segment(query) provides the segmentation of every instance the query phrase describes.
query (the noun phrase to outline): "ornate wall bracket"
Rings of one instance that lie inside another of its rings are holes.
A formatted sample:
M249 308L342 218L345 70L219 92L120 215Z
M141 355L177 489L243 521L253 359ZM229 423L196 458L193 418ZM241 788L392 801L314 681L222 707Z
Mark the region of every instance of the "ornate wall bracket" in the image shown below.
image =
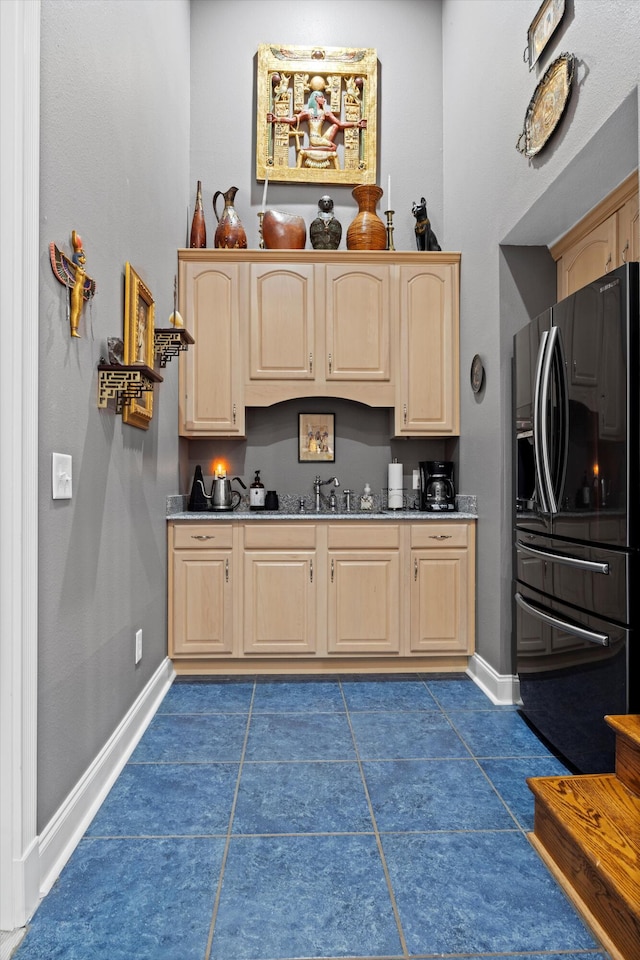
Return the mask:
M178 327L171 327L167 328L156 328L154 334L154 349L160 367L165 368L167 363L181 352L187 350L189 346L195 343L195 339L186 329Z
M119 365L98 363L98 408L106 408L109 400L116 399L116 413L121 415L124 408L129 406L134 399L138 399L146 392L152 391L156 382L163 382L163 377L151 368L145 365Z

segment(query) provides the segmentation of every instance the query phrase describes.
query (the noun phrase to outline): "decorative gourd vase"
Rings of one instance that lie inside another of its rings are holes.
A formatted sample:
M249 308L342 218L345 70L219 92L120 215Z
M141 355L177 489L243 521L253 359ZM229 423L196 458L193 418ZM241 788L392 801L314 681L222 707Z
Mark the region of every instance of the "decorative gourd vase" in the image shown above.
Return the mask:
M383 222L376 213L376 206L383 194L383 190L375 184L365 184L354 187L352 195L358 204L359 209L357 215L349 226L347 232L347 249L358 250L385 250L387 246L387 231Z
M190 239L190 248L206 248L206 227L202 199L201 181L198 181L195 205L191 228Z
M214 239L214 248L247 249L247 239L245 230L235 209L234 202L238 190L235 186L229 188L226 192L216 191L213 197L213 203L214 213L218 222ZM224 208L220 217L217 212L216 203L219 196L224 198Z
M262 235L266 249L304 249L306 242L306 224L302 217L272 210L267 210L264 214L262 224Z

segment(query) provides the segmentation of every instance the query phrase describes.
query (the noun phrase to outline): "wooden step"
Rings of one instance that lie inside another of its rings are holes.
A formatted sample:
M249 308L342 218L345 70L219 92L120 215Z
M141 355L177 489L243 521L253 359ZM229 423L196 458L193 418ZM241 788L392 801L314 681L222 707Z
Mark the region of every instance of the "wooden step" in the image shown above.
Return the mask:
M640 715L632 715L609 716L605 717L606 723L616 732L616 776L633 792L640 795Z
M640 960L640 796L631 790L614 774L569 777L529 778L527 782L535 797L534 832L531 839L564 888L594 927L596 934L606 933L605 946L622 960Z

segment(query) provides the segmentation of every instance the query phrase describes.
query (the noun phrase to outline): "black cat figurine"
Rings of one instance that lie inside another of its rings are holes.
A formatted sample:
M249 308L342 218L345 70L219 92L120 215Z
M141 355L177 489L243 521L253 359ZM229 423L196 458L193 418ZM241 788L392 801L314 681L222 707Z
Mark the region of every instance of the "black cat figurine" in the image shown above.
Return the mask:
M412 208L412 212L416 220L415 232L416 236L417 247L419 251L440 251L441 249L434 232L431 227L427 212L427 204L425 198L421 197L420 205L414 202Z

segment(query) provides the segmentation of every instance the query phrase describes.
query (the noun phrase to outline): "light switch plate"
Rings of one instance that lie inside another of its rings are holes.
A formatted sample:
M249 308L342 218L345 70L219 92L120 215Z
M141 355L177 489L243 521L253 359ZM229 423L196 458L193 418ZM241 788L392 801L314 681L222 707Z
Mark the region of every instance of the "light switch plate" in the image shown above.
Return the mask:
M72 499L72 456L58 453L52 453L52 499Z

